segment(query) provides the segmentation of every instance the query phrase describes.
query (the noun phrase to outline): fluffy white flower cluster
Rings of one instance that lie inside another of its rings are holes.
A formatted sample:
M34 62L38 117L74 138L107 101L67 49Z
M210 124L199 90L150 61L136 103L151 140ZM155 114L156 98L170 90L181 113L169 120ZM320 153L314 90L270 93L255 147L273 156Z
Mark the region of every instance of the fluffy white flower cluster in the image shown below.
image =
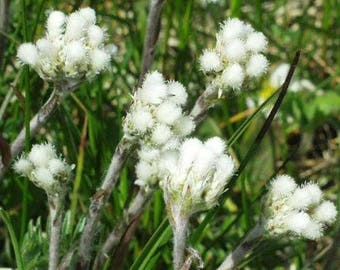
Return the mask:
M200 57L200 66L203 71L207 73L211 73L214 77L212 83L217 89L228 89L239 90L242 86L244 81L259 77L267 70L268 64L268 60L262 53L267 48L267 40L263 33L255 31L252 26L237 19L233 18L225 21L222 25L221 29L217 34L216 38L217 40L215 48L205 50Z
M266 230L269 235L278 236L276 235L288 234L294 237L302 237L313 240L322 237L325 226L331 224L336 220L337 212L335 205L331 202L326 200L322 200L322 192L317 184L309 183L299 186L295 183L294 179L287 175L282 175L272 180L270 184L269 191L265 201L265 209L264 218Z
M48 194L56 194L62 191L65 183L69 180L71 172L75 165L68 165L65 160L58 156L53 145L47 143L45 144L39 144L33 145L31 150L27 156L23 155L14 163L14 170L18 173L29 178L34 184L40 188L44 189Z
M161 156L169 154L164 153L176 149L184 137L188 135L194 130L195 126L192 118L183 112L183 107L186 103L188 95L184 86L180 83L176 81L172 81L166 82L161 73L156 71L147 74L142 86L136 92L132 106L124 121L124 133L126 137L133 140L138 139L141 146L139 153L140 160L136 166L136 172L137 176L136 185L145 186L157 183L160 168L159 162L157 162Z
M46 35L35 43L37 44L27 43L22 44L18 49L17 56L22 63L31 66L39 75L43 79L49 81L61 81L69 79L82 79L86 78L90 79L108 67L111 59L111 53L105 47L105 33L103 29L96 24L96 15L93 9L87 7L79 10L67 16L62 11L53 11L49 14L46 25Z
M225 190L229 179L232 175L235 167L232 159L229 155L225 154L225 143L219 137L214 137L209 139L204 143L195 138L185 140L181 146L177 157L164 161L164 167L168 169L168 173L163 179L161 184L166 202L174 217L178 215L176 213L181 212L187 215L191 215L199 211L206 210L216 205L219 197Z

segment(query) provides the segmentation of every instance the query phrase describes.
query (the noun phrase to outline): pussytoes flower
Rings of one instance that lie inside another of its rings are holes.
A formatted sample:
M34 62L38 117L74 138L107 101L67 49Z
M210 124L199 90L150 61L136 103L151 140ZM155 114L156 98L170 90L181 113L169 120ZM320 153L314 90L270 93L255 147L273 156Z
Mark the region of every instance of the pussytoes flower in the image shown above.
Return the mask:
M69 181L71 173L75 165L69 165L62 157L57 155L55 148L52 144L48 143L38 144L33 145L31 151L27 155L23 155L14 163L13 167L16 172L21 175L30 178L28 179L36 185L36 186L45 190L47 194L54 195L64 191L65 187L65 184Z
M240 90L246 81L250 81L254 78L258 78L266 72L268 65L268 60L262 53L266 50L267 44L267 38L260 32L255 31L250 24L245 23L235 18L229 19L222 23L220 31L216 34L216 45L213 49L205 49L200 57L200 66L203 72L211 76L211 85L219 91Z
M300 186L296 184L293 178L287 175L281 175L272 180L269 186L269 191L264 201L264 209L263 220L266 232L271 236L287 235L291 237L301 237L313 240L322 237L326 226L331 224L336 220L337 212L335 205L331 202L327 200L323 200L323 195L318 185L314 183L306 183Z
M193 119L182 110L186 103L188 95L184 86L180 83L176 81L166 81L161 73L155 71L146 75L145 79L142 85L136 92L133 98L133 103L124 120L123 126L124 130L124 136L130 140L137 140L140 146L138 153L139 161L136 166L136 171L137 179L135 183L144 188L157 184L159 180L159 174L161 170L161 164L158 159L163 156L168 156L177 149L182 140L194 130L195 126Z
M171 161L166 167L169 170L164 170L164 174L161 186L164 192L164 196L170 215L177 216L177 213L180 212L185 215L189 216L197 212L209 209L213 207L218 203L218 199L223 192L225 192L228 181L233 174L235 167L234 163L231 157L225 153L225 144L219 137L214 137L204 142L194 138L188 139L183 142L179 149L178 156Z
M17 57L23 64L27 64L35 70L43 80L55 82L63 82L69 80L78 80L91 79L104 70L109 66L111 58L111 52L108 51L105 44L106 36L104 29L96 25L96 15L93 9L86 7L67 15L60 11L51 11L47 19L45 36L34 43L24 43L18 48Z

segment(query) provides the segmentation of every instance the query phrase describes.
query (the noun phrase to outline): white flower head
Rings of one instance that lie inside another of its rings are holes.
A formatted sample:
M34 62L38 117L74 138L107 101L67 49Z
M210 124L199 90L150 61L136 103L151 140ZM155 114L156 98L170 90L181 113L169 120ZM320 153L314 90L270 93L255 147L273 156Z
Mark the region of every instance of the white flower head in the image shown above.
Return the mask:
M35 45L31 43L23 43L25 44L21 44L18 49L17 56L22 63L27 64L33 67L37 65L39 61L38 51Z
M320 238L324 232L324 228L334 222L337 214L334 204L328 201L322 202L322 192L317 184L313 183L308 183L298 187L293 178L287 175L276 176L269 184L269 191L264 200L264 209L262 217L266 229L269 236L279 236L285 234L291 237L301 237L313 240Z
M22 156L15 162L13 167L16 173L17 173L24 176L29 176L31 173L33 169L33 164L27 159L23 156Z
M337 211L335 206L332 202L328 201L324 201L314 210L313 217L315 220L321 223L332 224L335 220L337 215Z
M168 97L169 101L172 102L177 105L182 105L186 104L188 95L185 88L180 82L174 81L169 81L167 85Z
M170 81L166 82L162 74L157 71L147 73L142 85L137 91L134 96L134 101L124 121L124 132L127 138L141 139L142 144L149 143L169 149L172 148L169 143L169 139L177 139L187 135L194 129L195 123L183 111L183 107L187 100L188 95L185 88L181 83L174 81Z
M17 56L21 62L30 66L37 72L42 79L55 82L69 80L73 82L77 80L91 79L109 66L112 54L105 49L105 31L96 24L96 15L93 9L86 7L67 15L59 11L51 11L48 15L45 36L37 41L35 45L31 43L24 43L18 49Z
M243 83L244 79L244 72L240 64L235 63L227 67L223 72L221 76L221 80L223 85L227 87L230 87L231 89L238 90L240 89Z
M29 161L37 167L47 167L48 165L49 160L52 159L56 158L56 154L55 149L53 145L49 143L45 143L47 144L37 144L33 145L31 150L28 156Z
M228 180L232 175L234 170L234 165L231 158L221 150L225 148L220 145L220 149L216 151L215 147L211 147L211 141L207 144L197 139L193 138L184 141L180 149L178 158L175 166L169 171L167 176L162 180L161 185L164 192L165 200L171 210L180 207L184 213L188 215L211 208L217 204L219 196L225 191ZM220 173L222 170L227 171L227 174ZM219 139L211 139L216 142Z
M263 34L254 30L252 26L239 20L240 19L233 18L225 21L222 25L220 30L216 36L216 45L213 49L204 50L200 58L200 68L209 75L210 85L218 92L220 98L222 91L239 90L247 82L251 81L253 78L257 78L264 74L267 70L268 65L268 61L266 57L260 53L266 50L267 44L267 39Z
M99 73L104 70L108 67L111 59L111 56L103 49L94 49L91 53L91 59L92 69L96 74Z
M213 50L205 50L202 55L201 55L199 60L201 69L206 72L217 71L221 70L222 66L221 57Z
M161 104L156 108L156 117L159 122L170 125L173 125L177 119L178 120L181 117L182 113L182 111L180 107L174 103L170 102L165 102Z
M268 65L268 61L266 57L264 55L260 54L256 54L251 56L247 64L246 71L248 76L251 77L259 77L264 73L267 71Z
M267 46L267 40L263 33L259 32L253 32L248 35L245 46L246 46L247 49L255 53L264 52Z
M270 184L270 190L273 196L274 196L277 198L283 198L291 194L296 189L297 185L292 177L288 175L280 175L272 180Z
M34 184L40 188L44 189L48 194L54 194L62 192L65 192L65 184L69 179L72 171L75 165L69 165L60 157L58 157L55 148L52 144L48 143L43 144L37 144L33 145L31 150L27 156L23 155L15 162L13 167L16 172L20 174L29 178Z

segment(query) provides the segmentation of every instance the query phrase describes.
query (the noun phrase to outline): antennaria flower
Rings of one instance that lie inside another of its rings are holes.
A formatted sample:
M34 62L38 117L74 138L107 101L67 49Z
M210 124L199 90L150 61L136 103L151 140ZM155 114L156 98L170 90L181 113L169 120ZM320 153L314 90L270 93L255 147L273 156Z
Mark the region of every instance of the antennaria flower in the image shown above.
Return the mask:
M16 172L21 175L29 178L36 186L45 190L47 194L52 195L58 194L65 191L65 185L70 178L71 172L75 166L67 164L63 158L58 156L55 149L53 145L48 143L43 144L39 144L33 145L31 150L27 155L23 155L14 163L13 167Z
M265 212L262 218L264 223L265 229L269 236L278 236L283 234L287 234L292 237L301 237L314 240L322 237L326 225L332 224L335 220L337 213L335 206L331 201L322 201L322 192L317 184L309 183L299 186L295 183L294 179L287 175L283 175L277 177L271 181L268 194L265 198L264 203Z
M45 36L37 41L36 44L28 43L24 43L18 48L17 57L24 64L31 66L39 75L43 80L55 82L62 82L66 80L78 80L91 79L108 67L110 63L111 55L105 48L105 31L96 24L96 15L93 9L87 7L74 12L67 16L62 11L51 11L48 16L46 24L46 31Z
M268 64L268 60L262 53L266 50L267 44L267 39L263 34L254 30L252 26L237 19L233 18L234 19L229 19L222 23L220 31L216 34L216 46L213 48L208 50L204 50L200 58L200 66L203 72L211 76L211 84L217 91L226 90L240 90L246 81L259 77L267 70Z
M141 146L139 153L139 162L136 166L136 171L137 179L135 183L147 189L149 186L157 184L160 178L160 174L163 165L158 160L164 155L168 155L173 152L178 146L180 142L194 130L195 126L192 118L183 112L183 107L186 103L188 95L185 88L181 83L174 81L170 81L166 82L162 74L156 71L146 74L145 79L142 85L135 93L133 103L129 111L124 120L123 128L125 137L131 140L137 140ZM145 168L145 172L140 168Z
M165 201L168 215L173 231L174 241L173 255L174 259L174 269L182 269L184 263L187 231L190 216L195 213L201 211L214 207L218 202L218 198L226 189L227 184L234 171L234 163L231 157L225 153L225 144L220 138L215 137L208 140L204 143L195 138L185 140L179 147L179 151L167 157L160 157L160 164L163 164L163 173L162 180L160 184L163 191Z
M234 171L234 163L231 157L225 153L225 144L220 138L215 137L208 140L204 143L199 140L194 138L185 140L180 147L178 157L175 161L175 165L173 169L168 171L161 182L161 186L164 192L165 200L170 210L170 214L179 211L185 213L189 216L199 211L206 210L216 205L219 197L226 189L227 184Z

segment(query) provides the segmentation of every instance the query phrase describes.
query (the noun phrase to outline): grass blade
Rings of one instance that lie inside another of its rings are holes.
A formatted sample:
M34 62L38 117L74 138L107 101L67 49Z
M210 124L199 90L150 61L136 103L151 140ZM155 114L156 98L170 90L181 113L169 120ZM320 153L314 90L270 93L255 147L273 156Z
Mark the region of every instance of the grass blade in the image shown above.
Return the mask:
M18 270L24 270L23 262L20 251L19 245L14 230L12 223L8 214L5 210L0 207L0 216L7 228L10 235L11 240L13 247L15 255L16 262Z

